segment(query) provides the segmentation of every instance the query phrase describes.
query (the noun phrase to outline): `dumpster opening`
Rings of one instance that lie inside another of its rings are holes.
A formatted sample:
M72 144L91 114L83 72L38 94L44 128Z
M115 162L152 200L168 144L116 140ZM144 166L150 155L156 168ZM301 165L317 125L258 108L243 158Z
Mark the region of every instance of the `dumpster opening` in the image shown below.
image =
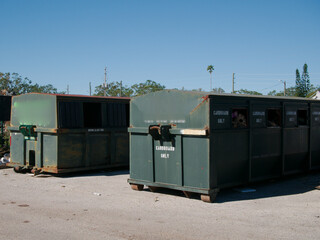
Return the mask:
M267 110L267 114L268 122L267 120L268 127L280 127L281 125L281 110L279 109L269 109Z
M248 125L247 118L248 120L248 112L246 108L236 108L232 109L232 124L233 128L246 128Z
M29 153L29 166L35 166L35 151L34 150L30 150Z
M101 103L92 103L87 102L83 103L83 114L84 124L84 128L98 128L102 127L101 108Z
M307 125L307 110L301 110L301 109L297 111L298 123L298 125Z

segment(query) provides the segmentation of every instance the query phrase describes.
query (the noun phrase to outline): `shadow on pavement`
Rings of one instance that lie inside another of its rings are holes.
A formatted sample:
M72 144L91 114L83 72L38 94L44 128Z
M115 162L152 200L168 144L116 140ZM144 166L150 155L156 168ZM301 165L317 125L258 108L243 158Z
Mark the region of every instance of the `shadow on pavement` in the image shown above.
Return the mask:
M318 186L320 185L320 173L312 173L302 176L295 176L287 177L282 179L269 181L256 184L252 184L247 186L254 189L257 191L246 193L238 192L233 189L227 189L220 191L216 199L215 203L221 203L235 201L250 200L283 196L295 195L300 194L314 190Z
M101 169L100 170L82 171L71 173L52 174L43 173L45 174L43 175L50 175L54 177L65 178L87 177L102 176L110 176L123 175L127 175L129 174L129 170L128 167L117 167L119 168L114 168L105 170ZM41 177L42 174L41 174L36 177Z
M307 175L297 176L297 175L275 180L264 181L259 183L252 184L235 188L224 189L220 190L214 203L222 203L236 201L250 200L283 196L293 195L300 194L314 190L320 185L320 172L316 173L311 173ZM175 190L163 188L157 188L156 192L160 194L167 194L181 197L185 197L183 193L184 192ZM241 187L250 188L256 190L255 192L251 192L245 193L234 190ZM200 199L199 194L192 194L191 199ZM150 191L146 186L143 191Z

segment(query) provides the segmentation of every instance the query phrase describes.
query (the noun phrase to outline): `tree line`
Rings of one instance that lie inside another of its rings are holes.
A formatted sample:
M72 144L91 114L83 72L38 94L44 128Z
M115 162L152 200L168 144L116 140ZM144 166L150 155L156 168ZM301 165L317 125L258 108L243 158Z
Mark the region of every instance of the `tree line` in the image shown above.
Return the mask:
M303 66L303 70L301 75L299 69L296 69L296 75L295 86L290 87L286 89L284 94L284 90L282 91L278 91L274 90L270 91L267 95L274 96L279 96L300 97L308 97L312 95L317 91L320 91L320 86L314 86L310 81L310 77L308 71L308 65L305 63ZM262 93L245 89L241 89L235 92L241 94L258 95L263 95Z
M43 93L66 93L64 92L58 92L56 88L52 84L42 85L32 82L29 78L24 78L17 73L4 73L0 72L0 90L2 91L2 95L16 95L34 92ZM146 80L145 82L133 84L132 86L123 85L121 81L110 82L107 86L99 85L95 87L93 95L98 96L114 96L133 97L165 89L165 86L152 80ZM315 91L320 90L320 86L315 86L310 83L310 79L308 71L308 65L304 63L303 67L302 74L296 68L296 77L295 86L286 88L285 96L307 97L313 94ZM261 93L253 90L242 89L235 91L236 94L259 95L264 95ZM267 95L276 96L284 96L284 91L271 90ZM212 81L212 73L214 68L211 64L207 69L210 74L210 81ZM220 88L215 88L211 90L216 93L225 93L224 89ZM194 89L190 91L202 91L202 89ZM183 87L181 90L185 90Z
M36 83L34 83L29 79L26 76L25 78L21 77L18 73L4 73L0 72L0 89L3 95L18 95L32 92L47 93L57 93L57 89L51 84L44 85L40 85Z
M65 94L65 91L59 92L52 84L42 85L33 82L26 77L24 78L17 73L4 73L0 72L0 89L2 95L17 95L34 92L41 93L56 93ZM145 82L134 84L130 86L122 85L122 82L111 82L105 87L101 85L95 87L94 96L103 96L106 90L106 96L119 96L128 97L137 96L165 89L165 86L151 80L146 80Z

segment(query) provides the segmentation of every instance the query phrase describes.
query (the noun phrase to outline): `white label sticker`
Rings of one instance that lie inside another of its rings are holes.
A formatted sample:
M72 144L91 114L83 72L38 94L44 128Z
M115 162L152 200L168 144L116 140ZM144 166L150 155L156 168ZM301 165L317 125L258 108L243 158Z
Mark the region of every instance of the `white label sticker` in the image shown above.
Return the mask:
M320 112L319 111L315 111L311 114L313 115L320 116Z
M165 153L163 153L162 155L161 153L161 158L169 159L167 158L169 158L169 154Z
M288 111L287 110L286 115L291 116L296 116L297 112L295 111Z
M251 114L254 116L265 116L265 112L259 111L255 111Z
M225 119L224 118L220 118L217 120L218 124L224 124L225 123Z
M256 123L262 123L262 119L261 118L257 118L256 121Z
M228 116L229 115L229 111L223 110L217 110L212 112L214 113L212 114L219 116Z
M156 150L159 151L175 151L175 147L169 146L156 146Z
M88 129L88 132L104 132L104 129Z

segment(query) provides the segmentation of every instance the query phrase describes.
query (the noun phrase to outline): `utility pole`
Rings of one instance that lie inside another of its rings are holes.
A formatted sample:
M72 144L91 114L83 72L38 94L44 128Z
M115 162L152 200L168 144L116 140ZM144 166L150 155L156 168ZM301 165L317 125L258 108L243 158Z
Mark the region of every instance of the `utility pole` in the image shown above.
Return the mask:
M233 73L232 84L232 93L234 93L234 85L235 73Z
M104 71L105 69L104 78L104 96L106 96L106 89L107 85L106 85L107 71L107 67L105 67Z
M286 96L286 81L280 80L284 85L284 96Z
M67 85L67 94L69 94L69 85Z
M91 82L89 82L89 94L91 97Z

